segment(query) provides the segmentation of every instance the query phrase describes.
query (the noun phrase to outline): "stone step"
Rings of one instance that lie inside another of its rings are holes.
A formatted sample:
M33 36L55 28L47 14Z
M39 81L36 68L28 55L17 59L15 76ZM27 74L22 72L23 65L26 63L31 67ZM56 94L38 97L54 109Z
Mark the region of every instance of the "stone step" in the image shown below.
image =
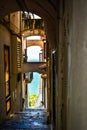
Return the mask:
M15 113L15 114L10 115L10 118L6 120L0 125L0 129L3 130L7 130L5 129L10 130L16 130L14 129L19 130L24 130L22 129L31 130L50 130L50 124L47 123L47 118L48 112L47 114L46 110L42 110L32 109L33 110L29 109L25 109L24 111Z

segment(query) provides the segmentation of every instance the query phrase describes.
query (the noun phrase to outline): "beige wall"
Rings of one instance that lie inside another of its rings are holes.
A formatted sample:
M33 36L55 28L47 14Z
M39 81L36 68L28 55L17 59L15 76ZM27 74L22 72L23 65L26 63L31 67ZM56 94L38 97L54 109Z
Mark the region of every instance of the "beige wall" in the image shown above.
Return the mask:
M3 45L6 44L4 45L9 45L10 47L10 33L9 32L4 26L0 25L0 41Z
M11 40L11 35L10 33L4 26L0 25L0 55L1 53L0 60L0 124L3 120L4 119L11 113L17 111L18 111L22 108L20 107L21 105L21 99L20 101L21 95L21 80L19 83L17 80L17 72L15 75L13 72L12 64L12 60L14 57L12 54L11 56L12 52L11 47L11 43L13 43ZM7 116L6 112L6 100L5 93L4 78L4 45L6 45L10 47L10 82L11 98L11 110L9 114Z
M6 110L5 97L5 93L4 78L4 45L6 45L10 46L10 33L7 31L8 30L1 25L0 26L0 122L5 118L6 114Z
M19 12L13 12L15 13L11 13L10 16L10 26L13 31L14 29L14 33L15 31L18 35L20 33L20 29L21 25L20 23L21 13Z

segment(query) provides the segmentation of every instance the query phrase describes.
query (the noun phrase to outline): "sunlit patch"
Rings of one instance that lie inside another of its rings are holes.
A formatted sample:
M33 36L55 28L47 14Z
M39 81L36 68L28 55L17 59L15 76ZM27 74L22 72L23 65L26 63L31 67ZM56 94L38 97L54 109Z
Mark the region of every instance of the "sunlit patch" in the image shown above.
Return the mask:
M37 46L30 46L32 47L28 47L27 50L27 57L28 55L27 61L30 62L35 62L39 61L39 53L41 53L41 47Z
M41 40L41 36L30 36L25 39L29 40Z
M16 117L16 115L14 114L10 114L10 118Z
M36 122L32 123L35 125L33 126L40 126L42 124L37 122Z

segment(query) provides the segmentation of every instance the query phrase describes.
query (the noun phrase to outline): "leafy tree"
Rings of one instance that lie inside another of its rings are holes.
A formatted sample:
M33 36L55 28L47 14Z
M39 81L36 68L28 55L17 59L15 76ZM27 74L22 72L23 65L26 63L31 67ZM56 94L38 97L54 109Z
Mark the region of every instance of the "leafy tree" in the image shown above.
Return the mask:
M29 97L29 107L33 107L32 108L34 107L37 100L38 96L37 94L30 94Z

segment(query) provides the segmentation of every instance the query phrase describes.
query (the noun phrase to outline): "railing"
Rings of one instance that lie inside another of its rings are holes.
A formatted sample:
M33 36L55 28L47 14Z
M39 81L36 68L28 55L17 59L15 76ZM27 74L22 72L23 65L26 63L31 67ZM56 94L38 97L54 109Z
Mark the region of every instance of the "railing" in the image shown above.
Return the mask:
M30 29L30 30L39 29L44 30L44 21L41 19L23 19L22 22L22 31Z
M16 34L21 34L19 33L27 30L32 30L30 31L35 30L44 30L44 23L43 19L27 19L29 18L25 19L22 19L21 25L21 29L19 26L19 28L14 24L10 21L8 19L4 18L1 22L4 24L5 24L6 27L11 31Z

